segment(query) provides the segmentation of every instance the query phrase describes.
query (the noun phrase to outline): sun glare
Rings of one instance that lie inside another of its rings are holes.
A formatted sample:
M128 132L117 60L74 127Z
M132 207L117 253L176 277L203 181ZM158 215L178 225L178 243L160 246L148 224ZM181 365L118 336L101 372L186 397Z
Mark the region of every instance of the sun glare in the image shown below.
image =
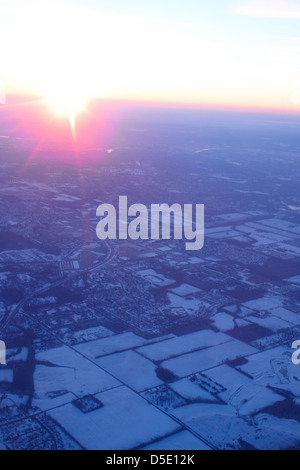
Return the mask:
M292 44L290 35L277 45L272 42L273 29L269 34L263 34L262 38L270 38L270 42L257 40L236 41L233 34L224 40L225 32L221 30L214 36L207 25L178 23L139 16L118 15L106 13L99 8L75 5L82 2L61 1L13 0L4 3L0 1L0 16L2 20L0 31L0 44L6 44L1 53L0 81L8 82L7 94L26 94L49 97L51 109L59 115L76 116L84 104L81 92L93 98L185 103L226 106L246 106L290 108L298 105L297 97L291 102L294 91L298 89L300 66L298 47L294 39ZM240 31L240 17L238 17L236 34ZM21 4L17 8L7 7L13 3Z
M88 99L82 95L76 90L68 89L61 86L61 89L49 94L46 100L49 108L53 114L57 117L67 117L69 121L73 134L75 134L75 122L76 116L80 114L85 111L85 107L87 103Z

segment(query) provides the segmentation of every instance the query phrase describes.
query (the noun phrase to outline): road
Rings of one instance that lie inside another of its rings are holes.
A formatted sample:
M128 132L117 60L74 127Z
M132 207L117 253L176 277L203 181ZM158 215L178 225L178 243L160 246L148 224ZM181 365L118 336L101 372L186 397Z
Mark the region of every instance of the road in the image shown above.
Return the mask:
M67 282L81 276L86 273L97 272L101 268L109 263L115 256L115 249L110 245L108 241L105 241L106 246L108 251L105 259L95 265L84 270L79 270L72 274L56 281L51 284L48 284L25 297L15 306L15 308L8 312L5 318L0 326L0 332L4 332L11 323L16 316L22 309L28 301L42 294L44 294L49 290L55 287L62 285Z

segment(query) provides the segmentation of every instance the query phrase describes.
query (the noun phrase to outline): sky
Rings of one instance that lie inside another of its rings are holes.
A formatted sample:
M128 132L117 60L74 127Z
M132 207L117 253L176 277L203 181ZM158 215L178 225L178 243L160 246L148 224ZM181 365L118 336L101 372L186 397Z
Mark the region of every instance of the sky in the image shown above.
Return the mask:
M55 1L0 0L0 89L5 85L7 94L33 94L45 97L57 108L81 103L94 97L114 99L197 104L204 105L267 108L300 111L300 0L176 0L65 0Z

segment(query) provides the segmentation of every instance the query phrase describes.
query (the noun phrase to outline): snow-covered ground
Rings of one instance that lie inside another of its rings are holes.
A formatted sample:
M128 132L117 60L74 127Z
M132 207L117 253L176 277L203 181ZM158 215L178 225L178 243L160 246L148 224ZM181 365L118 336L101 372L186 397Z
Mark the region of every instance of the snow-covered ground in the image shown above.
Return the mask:
M216 346L231 340L230 337L221 333L216 333L210 330L201 331L182 336L177 337L158 343L142 347L138 349L138 352L153 361L163 361L173 357L181 356L183 354L209 347Z
M105 449L106 450L123 450L144 446L163 437L180 430L180 425L176 422L149 404L144 399L125 387L119 387L115 389L96 395L96 398L105 406L95 411L84 414L71 403L50 412L51 416L86 449L97 450Z
M233 360L253 354L257 351L254 348L246 344L236 340L232 340L223 344L180 356L176 358L168 360L162 363L162 366L170 371L179 377L184 377L191 374L213 368L224 363L229 360Z
M85 356L94 359L99 358L106 355L111 354L125 350L134 348L142 345L146 343L146 340L130 332L117 335L95 341L89 342L82 344L76 346L75 349Z
M155 373L156 367L152 362L133 351L126 351L108 356L98 359L97 362L101 367L123 382L129 385L130 387L139 392L152 387L159 385L163 383L157 376L156 371Z
M182 431L171 436L164 438L159 441L149 445L143 448L142 450L187 450L185 449L192 450L212 450L208 446L197 438L191 433L187 431Z
M83 396L87 394L94 394L114 387L120 385L118 381L78 353L67 347L61 347L43 352L38 354L36 358L38 362L35 374L35 404L38 405L39 400L44 401L49 399L49 407L53 407L51 395L55 392L70 392L78 396Z
M281 419L268 414L259 414L252 418L248 418L240 417L231 405L198 404L195 404L180 408L174 411L174 415L188 426L195 432L212 445L219 450L226 449L239 449L245 446L263 450L277 450L297 447L300 440L300 428L299 423L293 420Z

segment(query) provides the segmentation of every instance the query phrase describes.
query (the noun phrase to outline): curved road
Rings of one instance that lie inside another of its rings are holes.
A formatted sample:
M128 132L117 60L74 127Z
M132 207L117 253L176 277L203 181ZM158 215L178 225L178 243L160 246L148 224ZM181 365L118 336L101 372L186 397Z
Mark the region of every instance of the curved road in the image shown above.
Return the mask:
M80 270L51 284L48 284L41 288L35 291L31 294L25 297L18 303L14 309L9 312L4 320L0 326L0 332L4 331L24 306L27 302L38 295L46 293L50 289L61 285L68 281L80 276L85 273L92 272L96 272L100 268L109 263L115 256L115 251L110 245L108 241L105 241L108 251L107 255L104 260L100 262L96 265L91 267L84 270Z

